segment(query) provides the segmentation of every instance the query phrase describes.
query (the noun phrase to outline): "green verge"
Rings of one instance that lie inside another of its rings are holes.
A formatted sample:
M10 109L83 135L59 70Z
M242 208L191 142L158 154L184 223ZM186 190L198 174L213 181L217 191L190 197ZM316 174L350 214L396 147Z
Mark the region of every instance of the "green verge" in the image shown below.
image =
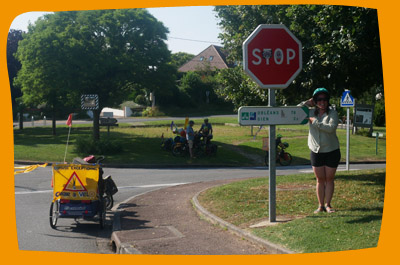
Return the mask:
M268 127L264 127L259 131L255 126L252 133L250 127L239 127L236 119L216 118L211 121L213 123L214 135L213 141L218 147L217 155L212 157L204 157L193 160L187 157L174 157L171 152L160 150L161 135L168 139L177 136L172 133L169 125L171 121L163 121L139 123L122 123L117 127L111 128L109 136L105 127L101 127L101 139L108 138L122 146L122 150L115 154L94 154L98 155L104 155L108 158L103 163L116 164L149 165L212 165L239 166L264 166L265 151L262 150L262 142L264 137L268 137ZM52 135L51 127L24 128L22 131L14 128L14 160L25 160L43 162L63 162L68 136L68 126L57 126L57 136ZM307 145L308 125L295 125L293 126L277 126L277 134L283 134L283 141L290 143L287 151L293 156L292 165L300 165L309 164L309 151ZM376 154L376 138L357 135L351 135L350 146L350 162L369 161L386 161L386 138L378 139L378 154ZM66 161L72 161L74 157L90 155L76 152L75 145L78 139L92 137L91 125L84 125L74 124L71 130L68 147ZM342 162L345 162L346 139L344 130L337 130L342 152ZM195 130L199 130L202 119L195 120ZM178 127L183 127L184 121L177 121Z
M313 174L303 174L277 177L277 195L276 208L278 221L276 225L256 228L249 228L255 224L269 220L268 201L268 178L259 178L236 182L207 190L199 196L199 201L204 207L217 216L239 227L249 230L256 235L269 241L300 253L308 253L352 250L376 247L378 243L384 202L385 178L385 169L378 170L346 171L336 173L335 190L333 205L338 212L314 214L313 212L317 207L317 201L315 193L315 180ZM289 220L280 222L280 220Z

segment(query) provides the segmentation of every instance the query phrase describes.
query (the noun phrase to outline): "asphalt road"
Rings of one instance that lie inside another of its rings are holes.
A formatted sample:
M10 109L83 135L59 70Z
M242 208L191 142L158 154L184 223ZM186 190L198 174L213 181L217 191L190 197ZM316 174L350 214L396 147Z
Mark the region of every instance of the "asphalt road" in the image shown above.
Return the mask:
M18 241L20 250L29 250L63 252L90 253L112 253L105 247L110 238L112 225L111 214L104 230L100 230L97 222L79 220L77 224L74 219L59 219L56 230L51 228L49 222L49 210L52 199L51 176L51 166L44 168L39 168L29 173L15 175L15 199L16 217ZM212 168L190 169L128 169L108 168L104 169L106 175L112 175L120 191L115 195L115 205L129 199L134 196L165 187L188 183L202 182L215 180L232 179L237 179L245 177L265 177L268 184L268 171L266 167L259 167L255 168ZM302 172L312 172L310 166L297 166L295 167L277 167L276 176L280 176ZM358 165L350 165L350 169L385 168L386 164L360 164ZM344 170L344 166L340 165L339 170Z

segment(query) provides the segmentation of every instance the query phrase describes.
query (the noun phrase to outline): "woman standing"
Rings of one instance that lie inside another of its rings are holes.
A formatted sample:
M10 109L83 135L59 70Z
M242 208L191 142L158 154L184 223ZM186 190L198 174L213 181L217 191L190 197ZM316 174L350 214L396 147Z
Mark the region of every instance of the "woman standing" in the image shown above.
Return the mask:
M308 145L310 150L311 150L310 157L312 168L317 180L316 191L319 205L318 209L313 212L315 213L326 212L331 213L336 211L330 206L334 191L334 178L341 156L338 139L336 133L339 119L336 111L330 108L329 100L330 98L329 92L324 88L319 88L314 91L312 98L302 103L304 105L311 107L315 107L315 112L310 112L309 125Z

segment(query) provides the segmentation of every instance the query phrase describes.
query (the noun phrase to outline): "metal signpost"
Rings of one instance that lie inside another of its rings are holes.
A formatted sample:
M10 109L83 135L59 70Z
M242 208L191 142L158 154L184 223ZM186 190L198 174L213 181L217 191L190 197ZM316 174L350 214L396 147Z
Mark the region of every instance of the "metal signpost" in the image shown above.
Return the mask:
M384 135L383 133L377 132L373 132L372 135L374 137L376 137L376 153L374 154L378 155L378 141L379 137L383 137Z
M350 95L350 91L346 89L343 93L342 95L341 102L341 107L346 107L347 109L347 131L346 153L346 170L349 170L349 163L350 143L350 118L349 109L350 107L354 107L354 98Z
M289 86L302 69L302 46L300 41L282 24L277 25L263 24L257 27L243 43L243 62L244 70L261 88L268 89L268 107L273 108L276 106L275 89L283 89ZM275 119L275 114L261 114L261 111L269 111L260 109L260 113L255 112L251 118L257 119L257 115L261 115L263 119L268 119L268 123L261 123L269 125L269 218L270 222L276 222L276 149L275 144L276 124L286 124L279 122L280 118ZM286 114L292 117L292 123L294 118L298 118L298 125L305 119L295 116L298 114L291 114L280 108L275 110L278 116L283 114L282 119ZM245 119L247 114L243 106L242 110L239 114L239 121L246 125L251 125ZM250 122L250 111L248 111L249 119ZM243 120L241 116L243 113Z

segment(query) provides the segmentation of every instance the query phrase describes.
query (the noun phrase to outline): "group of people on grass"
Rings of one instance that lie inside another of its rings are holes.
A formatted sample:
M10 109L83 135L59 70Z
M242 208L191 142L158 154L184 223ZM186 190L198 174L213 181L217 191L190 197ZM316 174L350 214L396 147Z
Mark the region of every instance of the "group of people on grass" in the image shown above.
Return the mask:
M195 133L193 128L194 124L195 124L193 120L190 120L187 127L186 128L186 138L188 142L189 148L189 153L191 158L193 158L193 148ZM203 123L199 131L197 132L201 135L200 136L204 138L206 142L210 140L211 139L213 134L213 130L212 126L209 122L208 118L205 118Z
M189 153L191 158L194 158L193 153L193 149L195 134L195 132L193 128L194 124L195 124L193 120L190 120L188 123L186 120L185 128L179 129L174 130L174 133L178 134L180 137L187 140L189 147ZM201 126L200 130L198 132L198 137L203 138L206 144L213 138L213 130L212 126L207 117L206 119L205 117L204 122ZM171 128L171 130L174 125L172 121Z

